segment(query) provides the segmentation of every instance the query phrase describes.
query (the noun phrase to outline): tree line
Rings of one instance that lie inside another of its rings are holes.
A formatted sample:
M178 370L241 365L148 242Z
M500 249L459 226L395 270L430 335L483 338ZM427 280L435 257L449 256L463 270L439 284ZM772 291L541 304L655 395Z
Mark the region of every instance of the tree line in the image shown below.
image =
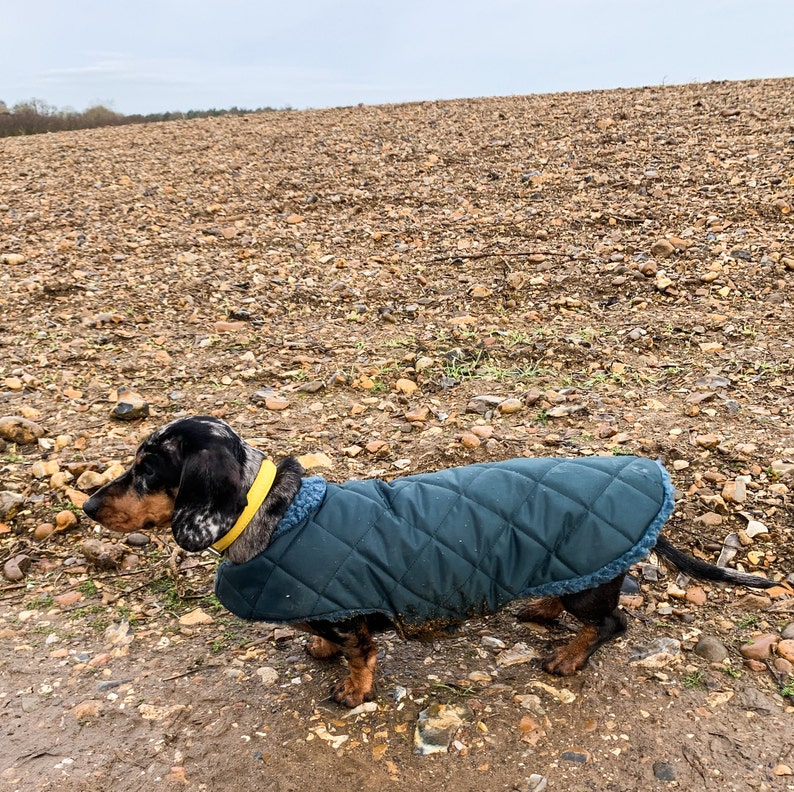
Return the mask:
M191 110L184 112L172 112L124 115L101 105L90 107L81 112L69 108L59 109L39 99L32 99L28 101L17 103L10 108L0 100L0 137L14 136L122 125L229 115L242 115L252 113L274 112L274 108L267 107L252 109L234 107L227 109Z

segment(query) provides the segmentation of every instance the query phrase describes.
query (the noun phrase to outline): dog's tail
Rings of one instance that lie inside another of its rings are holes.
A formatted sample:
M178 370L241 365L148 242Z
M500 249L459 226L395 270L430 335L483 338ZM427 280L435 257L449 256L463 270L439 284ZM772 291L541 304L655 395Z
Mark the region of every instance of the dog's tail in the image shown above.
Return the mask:
M727 582L748 587L764 589L780 585L774 581L757 575L739 572L735 570L714 565L692 557L677 549L665 537L659 537L655 547L655 551L682 572L701 579Z

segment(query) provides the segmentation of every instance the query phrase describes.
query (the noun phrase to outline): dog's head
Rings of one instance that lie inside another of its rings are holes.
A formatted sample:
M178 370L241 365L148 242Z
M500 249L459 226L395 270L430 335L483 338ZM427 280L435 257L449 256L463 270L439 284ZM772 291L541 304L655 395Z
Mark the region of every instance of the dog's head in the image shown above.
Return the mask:
M229 425L219 419L197 416L173 421L155 432L142 442L129 469L116 479L103 486L85 502L83 509L90 517L111 530L126 532L170 525L176 542L185 550L196 551L209 547L229 531L246 505L246 491L243 483L246 457L244 445Z

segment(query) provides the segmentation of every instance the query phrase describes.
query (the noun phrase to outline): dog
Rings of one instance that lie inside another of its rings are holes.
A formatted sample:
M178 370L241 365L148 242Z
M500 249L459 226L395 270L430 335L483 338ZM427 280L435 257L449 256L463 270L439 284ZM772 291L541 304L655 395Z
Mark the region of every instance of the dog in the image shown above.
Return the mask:
M351 709L374 697L377 652L372 633L395 628L402 636L426 638L445 633L468 618L484 615L519 597L535 597L518 609L518 620L549 623L566 611L584 624L572 640L543 661L543 670L563 677L577 672L598 647L626 630L626 617L617 605L627 569L653 549L681 571L695 577L764 589L777 585L770 579L708 564L678 550L658 533L674 508L668 473L656 462L636 457L521 459L452 468L436 473L336 485L308 475L291 455L274 464L221 420L203 415L176 419L142 441L128 470L96 491L83 505L87 515L110 530L126 532L170 527L178 546L192 553L210 548L226 555L216 575L216 595L227 608L243 618L288 623L310 634L306 649L316 660L344 656L349 674L333 687L332 698ZM523 525L528 521L539 524L535 535Z

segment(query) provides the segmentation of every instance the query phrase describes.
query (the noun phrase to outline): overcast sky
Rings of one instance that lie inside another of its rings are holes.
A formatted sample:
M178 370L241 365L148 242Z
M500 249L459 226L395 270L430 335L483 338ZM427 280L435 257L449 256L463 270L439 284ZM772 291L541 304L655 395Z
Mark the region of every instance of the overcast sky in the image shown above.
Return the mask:
M564 91L767 77L794 76L794 0L347 0L100 0L0 0L0 99L10 105L35 97L55 106L83 110L99 102L125 114L230 107L318 107Z

